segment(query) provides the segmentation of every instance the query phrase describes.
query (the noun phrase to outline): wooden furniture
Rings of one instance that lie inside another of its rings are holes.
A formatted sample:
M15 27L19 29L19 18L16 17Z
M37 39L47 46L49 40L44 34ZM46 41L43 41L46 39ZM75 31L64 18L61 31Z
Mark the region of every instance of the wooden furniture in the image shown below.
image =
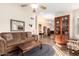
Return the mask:
M32 40L32 41L27 42L29 43L26 42L21 44L17 46L20 50L23 56L23 53L27 52L34 48L38 46L41 48L42 48L42 43L40 41L36 40Z
M62 46L62 44L66 44L68 39L69 39L69 22L70 18L69 20L70 16L68 15L64 15L66 16L55 17L55 27L54 31L55 37L55 41L57 44L61 44Z

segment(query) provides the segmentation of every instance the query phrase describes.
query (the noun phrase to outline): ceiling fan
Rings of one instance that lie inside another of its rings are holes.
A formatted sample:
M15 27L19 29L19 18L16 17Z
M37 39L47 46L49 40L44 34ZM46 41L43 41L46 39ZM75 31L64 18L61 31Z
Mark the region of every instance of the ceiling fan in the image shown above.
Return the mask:
M38 8L45 10L47 9L47 6L44 4L37 4L39 5ZM27 4L22 4L21 7L27 7L33 5L29 3Z

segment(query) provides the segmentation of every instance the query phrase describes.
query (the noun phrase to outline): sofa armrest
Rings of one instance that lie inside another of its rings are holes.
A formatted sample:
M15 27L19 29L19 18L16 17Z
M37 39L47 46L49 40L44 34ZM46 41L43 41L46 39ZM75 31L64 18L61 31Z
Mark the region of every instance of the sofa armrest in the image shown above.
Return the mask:
M5 52L6 44L6 40L1 37L0 38L0 54L4 54Z

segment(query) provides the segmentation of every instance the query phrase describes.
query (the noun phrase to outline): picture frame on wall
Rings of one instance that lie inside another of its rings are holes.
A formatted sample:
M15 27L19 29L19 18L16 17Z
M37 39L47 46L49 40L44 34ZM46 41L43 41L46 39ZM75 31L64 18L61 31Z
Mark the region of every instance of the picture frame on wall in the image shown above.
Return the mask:
M10 31L25 31L25 22L24 21L20 21L11 19L10 22Z

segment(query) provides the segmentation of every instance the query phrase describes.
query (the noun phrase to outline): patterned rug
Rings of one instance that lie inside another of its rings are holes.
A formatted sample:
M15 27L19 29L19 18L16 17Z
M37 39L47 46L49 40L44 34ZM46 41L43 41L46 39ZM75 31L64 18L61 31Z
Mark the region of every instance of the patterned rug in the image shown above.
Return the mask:
M55 51L50 45L46 44L42 44L42 49L41 49L38 47L35 48L31 50L30 51L23 54L25 56L53 56L55 53ZM21 52L20 54L19 51L16 51L9 55L10 56L22 56Z

